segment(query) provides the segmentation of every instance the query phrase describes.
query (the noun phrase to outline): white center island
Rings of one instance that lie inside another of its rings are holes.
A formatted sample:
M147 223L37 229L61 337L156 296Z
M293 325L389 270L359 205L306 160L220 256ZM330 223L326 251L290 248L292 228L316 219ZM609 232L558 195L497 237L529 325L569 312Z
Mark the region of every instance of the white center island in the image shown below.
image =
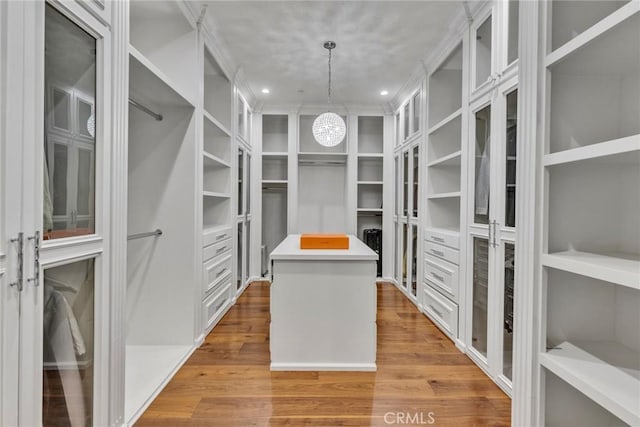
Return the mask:
M271 354L271 370L289 370L376 371L376 266L377 254L353 235L349 235L349 250L316 250L300 249L300 235L289 235L270 255L272 263L270 346Z

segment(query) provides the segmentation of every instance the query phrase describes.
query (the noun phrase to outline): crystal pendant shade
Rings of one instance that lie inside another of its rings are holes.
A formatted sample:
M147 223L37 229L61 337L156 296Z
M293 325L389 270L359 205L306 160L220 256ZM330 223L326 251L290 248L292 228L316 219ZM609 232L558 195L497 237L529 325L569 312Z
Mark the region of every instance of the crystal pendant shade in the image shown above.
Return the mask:
M327 112L318 116L314 121L312 126L312 130L315 140L320 144L326 147L332 147L341 143L346 134L346 128L344 120L337 113Z

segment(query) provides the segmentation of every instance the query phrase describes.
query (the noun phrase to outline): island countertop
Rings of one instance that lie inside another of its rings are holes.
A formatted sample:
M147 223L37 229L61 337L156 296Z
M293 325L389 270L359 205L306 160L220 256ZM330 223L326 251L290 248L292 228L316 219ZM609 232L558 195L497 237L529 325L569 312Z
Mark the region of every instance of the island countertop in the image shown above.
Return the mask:
M378 256L375 252L355 236L350 234L347 235L349 239L349 249L342 249L338 250L330 249L300 249L300 234L290 234L270 253L271 260L333 260L337 261L370 260L377 260Z

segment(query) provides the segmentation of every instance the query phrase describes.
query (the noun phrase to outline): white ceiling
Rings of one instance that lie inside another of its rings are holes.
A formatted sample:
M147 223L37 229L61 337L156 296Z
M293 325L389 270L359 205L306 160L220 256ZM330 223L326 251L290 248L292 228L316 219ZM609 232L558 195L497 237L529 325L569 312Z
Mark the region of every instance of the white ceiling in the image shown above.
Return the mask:
M443 38L455 16L462 12L462 1L450 0L446 1L203 1L208 4L207 17L215 35L234 62L242 69L248 83L258 99L268 104L291 104L314 105L325 103L327 98L328 52L322 46L324 41L333 39L337 44L332 60L332 100L333 104L380 105L391 100L419 64ZM272 92L268 96L260 93L265 86ZM384 97L379 94L382 89L389 90L389 95Z

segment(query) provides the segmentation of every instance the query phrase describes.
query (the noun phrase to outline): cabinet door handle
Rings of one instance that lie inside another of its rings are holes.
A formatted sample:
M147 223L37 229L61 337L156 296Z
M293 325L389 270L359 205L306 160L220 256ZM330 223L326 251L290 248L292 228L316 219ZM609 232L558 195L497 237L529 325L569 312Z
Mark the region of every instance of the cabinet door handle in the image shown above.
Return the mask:
M223 239L227 237L226 233L218 236L217 236L215 240L218 241Z
M216 255L221 253L225 251L228 248L225 246L222 247L216 250L215 255L216 253Z
M34 235L29 237L28 236L28 240L34 240L34 276L28 279L28 282L33 282L35 287L39 286L40 270L40 263L39 259L40 253L40 231L36 231Z
M432 236L432 240L433 240L440 243L444 243L444 239L440 237L434 236Z
M224 268L218 272L215 277L217 278L219 277L227 271L227 268Z
M431 275L435 278L441 282L443 282L444 284L445 280L444 277L439 275L434 272L431 272Z
M15 287L20 293L23 289L23 268L24 254L23 250L24 236L24 232L19 232L17 237L10 239L10 242L17 243L17 268L16 281L9 283L10 287Z

